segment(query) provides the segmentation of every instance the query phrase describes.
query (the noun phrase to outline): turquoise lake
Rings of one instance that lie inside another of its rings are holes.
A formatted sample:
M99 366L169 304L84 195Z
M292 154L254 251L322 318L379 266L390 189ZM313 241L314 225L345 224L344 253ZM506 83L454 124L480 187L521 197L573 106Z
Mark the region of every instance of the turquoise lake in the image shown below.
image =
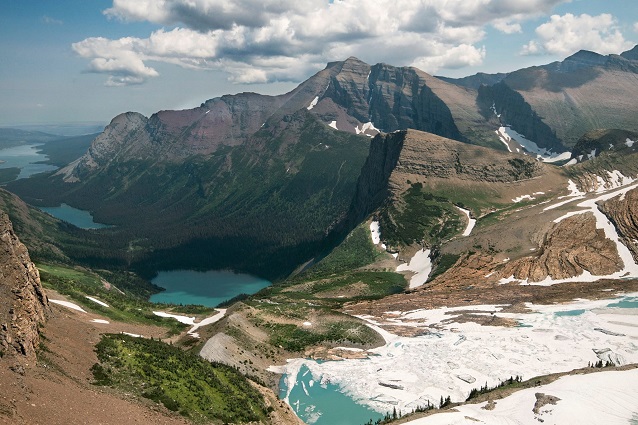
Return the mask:
M22 145L4 149L0 149L0 160L5 161L0 164L0 168L20 168L20 173L17 178L20 179L29 177L35 174L56 170L58 167L48 164L43 164L37 163L48 160L47 156L37 151L40 144L31 144L29 145Z
M638 297L627 297L615 303L608 304L607 307L628 308L638 308Z
M577 310L562 311L556 312L555 315L558 316L578 316L584 314L586 310L582 309L575 309Z
M162 271L151 281L154 284L167 290L151 296L150 301L155 303L194 304L214 307L223 302L243 293L252 294L270 285L270 281L246 274L235 273L231 271L224 271L214 270L203 272L188 270L176 270L172 271Z
M320 384L314 381L309 369L304 365L300 369L296 379L297 383L293 388L289 396L289 402L293 409L302 420L309 425L362 425L371 419L374 421L383 417L383 415L362 405L358 404L351 398L341 392L339 386L329 383ZM280 382L280 398L285 398L287 391L284 375Z
M82 210L75 208L63 203L58 207L39 207L39 209L59 219L67 222L83 229L98 229L112 227L105 224L95 222L92 215L87 211Z

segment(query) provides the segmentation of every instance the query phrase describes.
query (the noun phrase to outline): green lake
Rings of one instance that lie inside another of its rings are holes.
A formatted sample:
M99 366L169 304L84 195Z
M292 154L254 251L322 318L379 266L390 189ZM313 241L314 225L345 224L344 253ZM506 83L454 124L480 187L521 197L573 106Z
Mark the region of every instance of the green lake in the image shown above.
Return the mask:
M175 270L171 271L160 271L156 277L152 279L152 283L166 290L150 297L150 302L180 304L194 304L215 307L219 304L241 294L253 294L270 285L270 281L246 274L235 273L231 271L215 270L203 272L191 270Z

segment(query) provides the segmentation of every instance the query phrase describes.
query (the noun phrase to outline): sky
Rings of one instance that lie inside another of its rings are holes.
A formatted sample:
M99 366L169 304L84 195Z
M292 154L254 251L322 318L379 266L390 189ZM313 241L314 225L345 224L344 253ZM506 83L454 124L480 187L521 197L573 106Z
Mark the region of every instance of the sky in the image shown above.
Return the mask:
M460 77L481 72L505 72L560 60L584 48L603 54L618 54L638 44L638 2L633 0L169 0L0 0L0 126L86 122L107 123L120 112L135 111L148 116L160 110L192 108L213 97L247 91L269 94L284 94L331 62L354 56L370 64L382 62L398 66L413 66L435 75Z

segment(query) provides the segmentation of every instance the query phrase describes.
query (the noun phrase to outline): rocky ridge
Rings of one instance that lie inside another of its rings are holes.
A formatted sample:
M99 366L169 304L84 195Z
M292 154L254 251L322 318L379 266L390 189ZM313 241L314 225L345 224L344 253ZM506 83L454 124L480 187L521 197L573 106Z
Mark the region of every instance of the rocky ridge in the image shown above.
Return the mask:
M615 226L621 238L622 243L628 247L637 263L638 261L638 190L629 191L624 197L617 197L601 203L599 207Z
M536 255L522 258L508 263L500 270L501 276L536 282L542 281L548 277L558 280L582 275L585 270L594 275L609 275L622 269L622 263L615 244L605 237L604 230L596 228L596 221L592 213L586 213L567 218L558 223L544 238Z
M0 297L3 301L0 305L0 355L16 355L31 362L35 359L40 340L39 328L46 320L49 309L48 300L41 284L38 271L30 259L27 249L19 240L15 234L8 216L0 210Z

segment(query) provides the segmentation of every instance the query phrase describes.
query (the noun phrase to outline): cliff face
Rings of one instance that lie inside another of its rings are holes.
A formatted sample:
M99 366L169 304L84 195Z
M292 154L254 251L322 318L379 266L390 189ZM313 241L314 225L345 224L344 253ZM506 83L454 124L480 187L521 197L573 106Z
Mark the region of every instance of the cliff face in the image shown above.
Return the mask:
M33 361L40 340L38 327L44 323L49 310L48 301L41 284L38 271L30 259L26 247L20 242L15 234L8 216L0 210L0 355L19 355Z
M409 188L411 183L425 183L434 181L444 181L464 187L475 184L498 185L504 187L510 184L528 180L543 175L546 170L545 165L527 156L521 156L472 145L441 137L434 134L410 130L376 136L372 141L369 155L358 180L356 193L350 211L350 223L357 223L386 202L397 202Z
M564 147L553 131L532 108L518 92L510 87L505 81L501 82L492 86L483 86L478 89L478 102L486 119L494 119L496 113L500 115L499 119L501 124L508 125L529 139L536 142L540 146L558 152L565 151Z
M621 238L622 243L629 248L635 260L638 261L638 189L630 190L624 197L617 197L613 198L608 201L601 203L600 208L612 222L616 228Z

